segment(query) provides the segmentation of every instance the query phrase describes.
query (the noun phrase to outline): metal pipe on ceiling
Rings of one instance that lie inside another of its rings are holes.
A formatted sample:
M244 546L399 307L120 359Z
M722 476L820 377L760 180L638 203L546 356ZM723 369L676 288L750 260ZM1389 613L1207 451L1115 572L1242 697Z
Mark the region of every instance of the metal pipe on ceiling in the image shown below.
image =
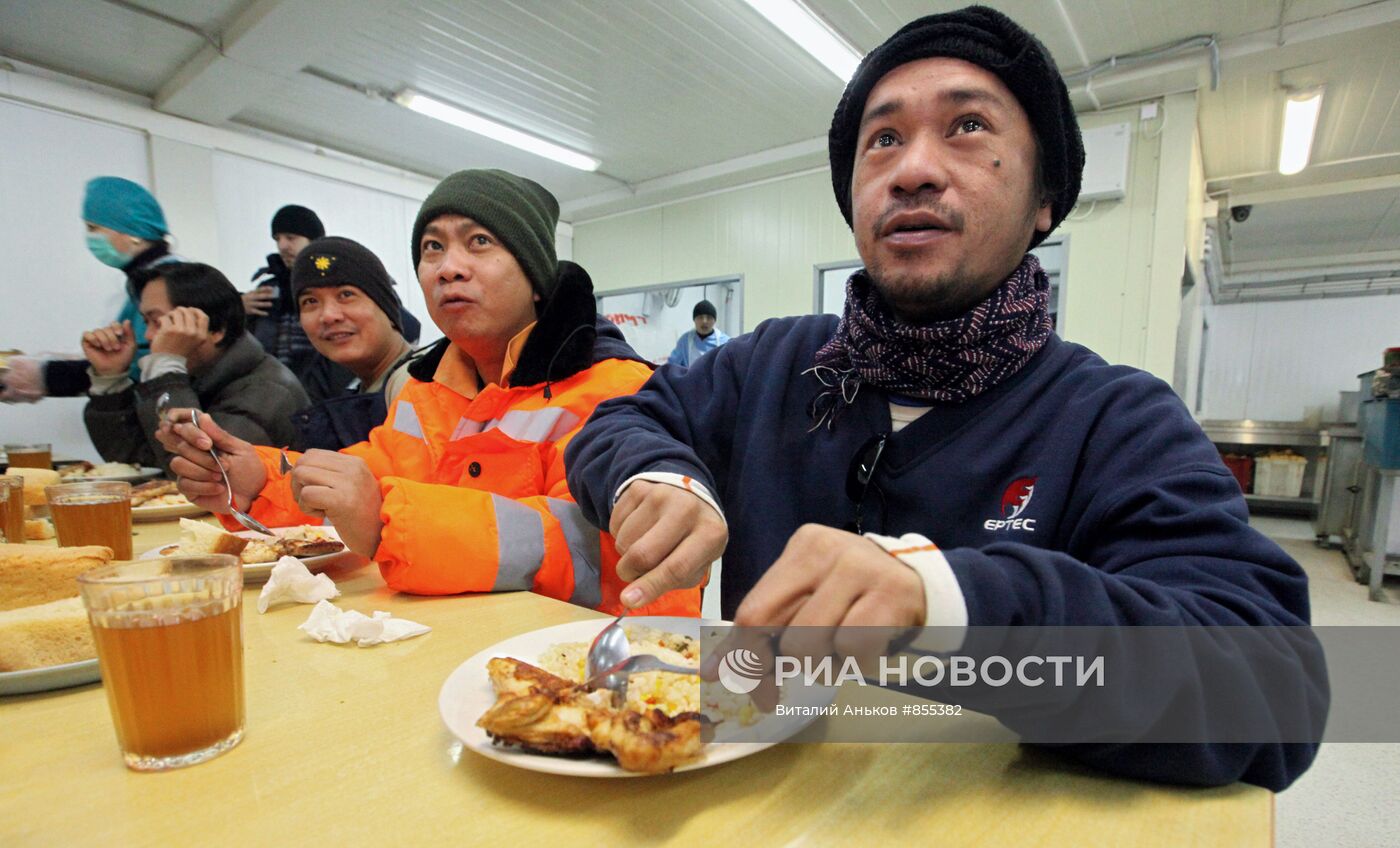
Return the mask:
M218 37L197 26L126 0L101 0L101 2L150 19L158 21L198 36L215 48L219 53L223 53L222 45Z

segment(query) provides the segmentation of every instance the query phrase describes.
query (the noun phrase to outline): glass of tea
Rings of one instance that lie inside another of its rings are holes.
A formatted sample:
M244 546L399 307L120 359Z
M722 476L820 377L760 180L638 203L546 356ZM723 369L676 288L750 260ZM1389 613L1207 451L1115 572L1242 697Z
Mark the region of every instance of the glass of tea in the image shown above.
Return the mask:
M45 491L59 546L102 545L112 548L116 560L128 560L132 558L131 485L124 482L83 482L62 484L46 487Z
M6 541L14 543L25 543L24 527L23 478L18 476L0 476L0 532Z
M128 768L140 771L162 771L201 763L235 747L244 735L245 711L241 612L242 570L238 557L220 554L145 560L112 564L80 575L78 581L93 633L104 683L120 749Z
M34 467L52 469L52 444L42 443L34 444L5 444L4 449L10 467Z

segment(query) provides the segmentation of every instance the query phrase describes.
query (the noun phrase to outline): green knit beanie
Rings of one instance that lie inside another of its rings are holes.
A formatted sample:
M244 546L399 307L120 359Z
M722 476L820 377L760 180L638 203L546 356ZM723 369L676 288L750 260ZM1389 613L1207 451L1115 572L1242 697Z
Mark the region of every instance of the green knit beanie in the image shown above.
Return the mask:
M501 170L482 169L459 171L444 179L424 201L413 226L411 249L415 269L421 259L421 243L424 227L443 214L458 214L469 218L485 227L498 237L519 263L536 292L547 301L556 289L558 263L555 246L555 233L559 212L558 201L551 193L534 181Z

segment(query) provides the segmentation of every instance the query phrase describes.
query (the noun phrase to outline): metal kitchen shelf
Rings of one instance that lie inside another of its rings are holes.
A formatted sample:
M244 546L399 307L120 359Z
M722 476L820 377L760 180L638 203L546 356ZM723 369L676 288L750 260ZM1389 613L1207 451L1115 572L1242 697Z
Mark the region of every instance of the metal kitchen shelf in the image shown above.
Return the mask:
M1215 420L1200 422L1200 426L1211 441L1218 444L1258 445L1288 447L1320 447L1323 443L1322 433L1317 426L1310 427L1297 422L1275 422L1244 420Z

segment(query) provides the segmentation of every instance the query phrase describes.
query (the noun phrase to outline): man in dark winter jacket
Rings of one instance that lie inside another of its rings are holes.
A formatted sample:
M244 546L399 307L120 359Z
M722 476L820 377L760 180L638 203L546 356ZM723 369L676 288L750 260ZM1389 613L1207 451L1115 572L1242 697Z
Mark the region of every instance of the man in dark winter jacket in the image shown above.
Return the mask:
M82 342L92 384L84 418L92 441L104 460L165 467L171 457L153 436L160 422L156 404L161 396L168 393L171 407L192 407L206 412L227 430L255 444L286 446L293 437L292 414L310 404L305 392L288 369L264 351L258 341L245 332L243 307L238 292L218 270L199 263L177 263L161 266L159 276L138 283L137 295L151 353L139 359L140 380L134 384L127 374L136 353L135 333L129 320L85 333Z
M664 590L697 584L722 552L722 611L740 625L938 627L956 651L976 633L1007 626L1303 626L1309 618L1306 577L1284 552L1250 527L1242 495L1215 450L1166 383L1055 337L1047 309L1049 283L1030 250L1074 208L1084 162L1081 138L1065 87L1044 45L999 12L976 7L915 20L865 57L835 111L828 139L833 187L866 268L849 279L844 314L772 320L684 369L660 369L637 395L605 402L566 450L569 485L586 517L615 534L625 604L645 603ZM1297 744L1206 739L1178 745L1069 744L1059 750L1117 774L1208 785L1243 780L1280 790L1312 762L1327 704L1325 676L1306 636L1302 647L1276 652L1267 671L1290 686L1288 703L1255 696L1266 712L1300 714L1310 734ZM1206 722L1235 708L1228 697L1201 685L1201 669L1184 656L1156 677L1154 701L1119 704L1139 742L1166 707ZM1200 662L1248 682L1257 669L1226 651ZM1016 730L1016 715L993 713Z
M303 329L319 353L332 364L350 370L355 379L339 396L327 398L293 417L298 434L292 445L299 452L315 448L338 450L367 439L371 430L384 422L390 403L408 380L413 348L403 337L401 323L402 308L387 270L375 254L350 238L328 237L316 240L303 250L292 270L292 286Z
M339 397L357 378L353 371L320 355L301 325L300 312L292 289L291 270L298 256L311 242L326 236L324 227L316 212L304 206L288 205L278 210L271 221L271 233L278 250L266 257L266 265L252 276L257 288L241 295L248 319L248 330L266 349L294 373L314 402ZM411 343L417 343L422 326L413 315L401 307L401 314L398 318L404 337Z

